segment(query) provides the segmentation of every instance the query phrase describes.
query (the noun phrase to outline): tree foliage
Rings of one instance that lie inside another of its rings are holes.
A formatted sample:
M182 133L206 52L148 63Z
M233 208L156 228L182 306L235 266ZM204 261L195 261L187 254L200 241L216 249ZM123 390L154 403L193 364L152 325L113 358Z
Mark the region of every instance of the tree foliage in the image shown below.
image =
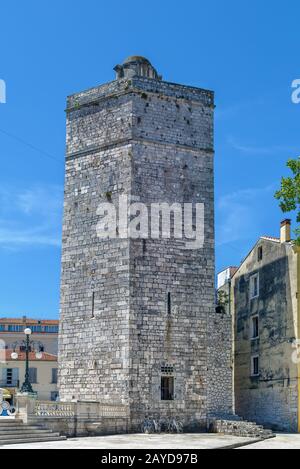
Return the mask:
M281 203L279 203L281 210L285 213L296 212L297 218L297 223L300 223L300 157L297 159L291 159L287 161L287 167L292 171L292 176L288 177L283 177L281 181L281 189L275 193L275 198ZM298 226L295 232L296 238L296 242L300 247L300 229Z
M223 290L218 290L217 295L217 299L216 312L220 314L226 314L226 308L228 304L229 306L230 299L228 293L227 293Z
M229 296L225 291L221 290L218 291L217 305L225 308L229 303Z

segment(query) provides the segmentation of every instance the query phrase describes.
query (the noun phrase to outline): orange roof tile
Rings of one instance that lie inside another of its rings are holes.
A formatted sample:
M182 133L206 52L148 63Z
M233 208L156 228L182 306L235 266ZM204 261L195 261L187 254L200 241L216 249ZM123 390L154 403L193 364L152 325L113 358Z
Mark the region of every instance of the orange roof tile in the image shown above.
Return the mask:
M30 352L29 355L29 361L35 361L39 362L48 361L56 362L57 360L57 356L49 353L44 352L43 351L41 360L36 358L35 352ZM26 360L26 356L25 352L16 351L17 354L18 352L18 358L17 360L13 360L10 355L14 352L11 348L11 350L6 350L5 353L5 357L6 361L24 361Z
M11 318L3 317L5 318L0 318L0 322L3 324L9 324L28 325L57 325L59 324L59 320L41 320L26 318L27 319L21 318Z

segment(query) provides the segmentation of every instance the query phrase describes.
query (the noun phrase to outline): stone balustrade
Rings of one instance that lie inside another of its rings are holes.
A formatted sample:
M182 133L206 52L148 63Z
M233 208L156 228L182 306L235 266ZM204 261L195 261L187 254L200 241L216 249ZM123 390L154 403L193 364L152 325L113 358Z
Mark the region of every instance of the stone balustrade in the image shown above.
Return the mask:
M74 417L76 412L75 403L46 402L36 401L34 409L33 414L38 417Z
M127 433L129 429L128 425L129 415L129 407L120 403L92 402L87 401L65 402L38 401L35 396L19 394L16 400L16 412L17 418L30 425L41 425L48 429L69 437L110 434L117 433Z

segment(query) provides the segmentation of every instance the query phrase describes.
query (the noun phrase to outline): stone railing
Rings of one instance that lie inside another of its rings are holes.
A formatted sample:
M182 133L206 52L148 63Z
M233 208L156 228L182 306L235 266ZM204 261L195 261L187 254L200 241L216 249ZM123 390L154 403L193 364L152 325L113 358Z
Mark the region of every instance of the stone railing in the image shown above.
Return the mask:
M103 405L99 405L99 417L114 418L124 418L128 417L128 409L126 406L120 405L105 405L101 404Z
M98 419L102 417L107 418L124 418L128 417L128 407L121 405L115 405L96 403L72 403L58 402L36 401L33 410L33 416L48 418L55 417L73 417L82 413L96 415Z
M92 402L86 401L60 402L38 401L36 396L30 396L19 393L16 397L16 417L21 420L26 424L35 425L42 425L54 432L58 432L64 435L72 437L77 436L83 436L119 433L127 433L129 428L129 423L130 415L129 406L116 402Z
M33 412L34 416L47 418L56 417L75 417L75 405L72 403L48 402L36 401Z

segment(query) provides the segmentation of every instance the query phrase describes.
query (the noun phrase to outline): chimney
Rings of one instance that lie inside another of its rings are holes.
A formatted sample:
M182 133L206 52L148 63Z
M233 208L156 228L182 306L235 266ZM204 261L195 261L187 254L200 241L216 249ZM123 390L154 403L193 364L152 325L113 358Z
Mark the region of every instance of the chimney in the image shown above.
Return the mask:
M287 219L281 222L280 239L281 243L286 243L291 241L291 220L289 219Z

